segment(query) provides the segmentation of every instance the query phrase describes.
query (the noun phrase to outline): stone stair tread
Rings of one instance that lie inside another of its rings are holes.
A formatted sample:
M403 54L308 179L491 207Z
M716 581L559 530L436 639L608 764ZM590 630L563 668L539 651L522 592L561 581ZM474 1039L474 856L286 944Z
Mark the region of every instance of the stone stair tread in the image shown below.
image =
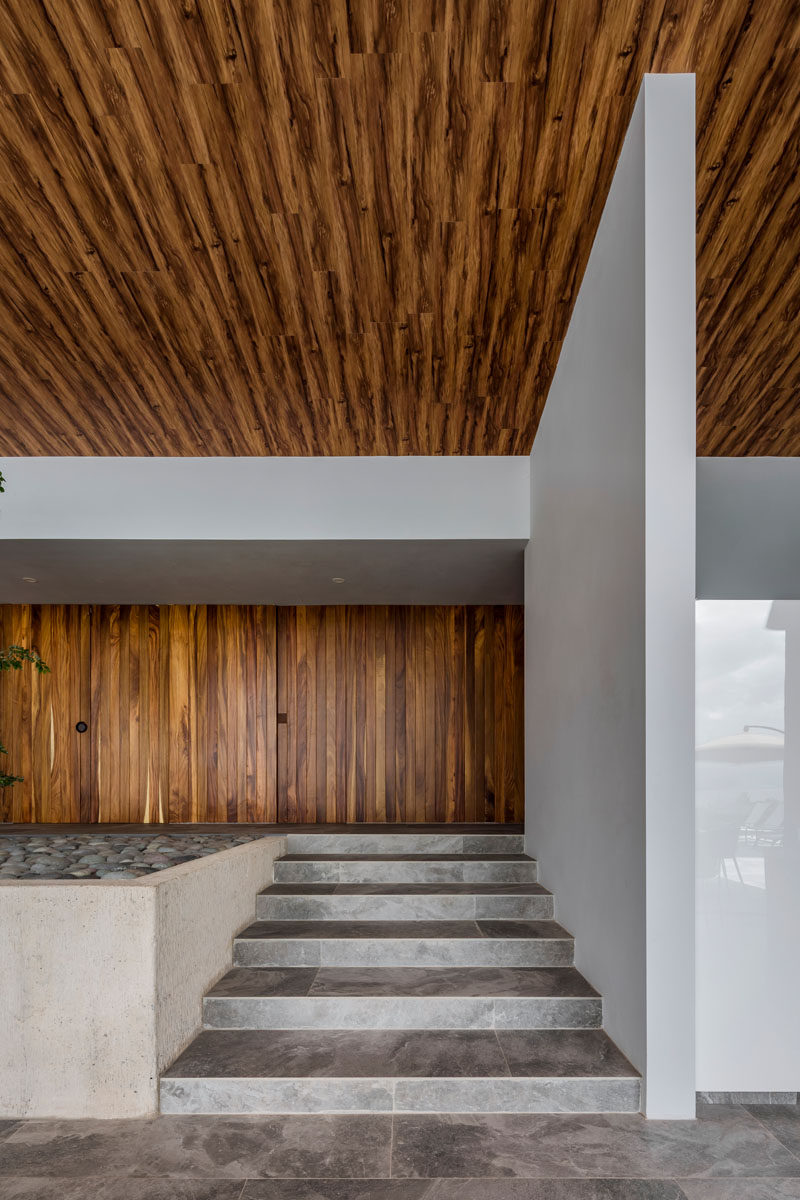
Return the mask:
M286 854L276 861L281 862L343 862L347 863L370 862L419 862L423 863L452 862L478 863L483 862L533 862L537 860L523 853L508 852L496 854L482 853L477 854L457 853L423 854L346 854L342 853L320 854Z
M637 1071L602 1030L460 1030L456 1031L424 1030L203 1030L163 1075L164 1079L218 1078L241 1079L464 1078L639 1078Z
M499 836L508 835L524 835L524 823L487 821L481 822L416 822L390 823L385 821L375 822L364 821L360 822L347 821L342 823L329 823L321 822L292 824L286 827L290 835L299 834L311 834L316 836L339 835L351 836L374 835L388 835L398 838L410 835L474 836L479 835Z
M571 935L554 920L481 919L474 921L440 920L418 921L341 921L322 920L310 921L256 921L238 935L236 941L277 939L372 940L401 939L414 940L437 939L571 939Z
M392 997L518 997L597 998L599 994L574 967L533 968L427 967L395 968L376 968L291 967L287 968L233 968L206 994L210 997Z
M546 896L551 894L545 887L535 883L478 883L452 881L440 883L358 884L340 883L304 883L270 884L258 894L265 896L320 897L335 895L360 896L364 895L389 896L416 895L434 896L443 895L499 895Z

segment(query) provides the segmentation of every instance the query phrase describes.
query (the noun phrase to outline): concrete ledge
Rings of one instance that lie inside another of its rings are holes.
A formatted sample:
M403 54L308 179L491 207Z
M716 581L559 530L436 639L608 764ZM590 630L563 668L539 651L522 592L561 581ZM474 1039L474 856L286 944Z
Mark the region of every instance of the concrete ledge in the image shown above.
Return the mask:
M257 893L272 880L273 859L285 853L286 837L268 837L135 880L0 881L0 1095L0 1117L127 1117L154 1114L158 1108L158 1076L201 1028L202 996L232 964L232 938L254 918Z

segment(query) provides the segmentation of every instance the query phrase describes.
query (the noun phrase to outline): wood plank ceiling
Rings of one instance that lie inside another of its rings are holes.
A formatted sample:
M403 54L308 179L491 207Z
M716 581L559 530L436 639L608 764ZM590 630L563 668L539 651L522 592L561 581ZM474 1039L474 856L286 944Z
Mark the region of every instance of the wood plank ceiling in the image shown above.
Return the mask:
M702 454L800 454L800 5L782 0L282 0L5 0L0 7L0 454L528 454L643 71L695 71L698 77L698 451Z

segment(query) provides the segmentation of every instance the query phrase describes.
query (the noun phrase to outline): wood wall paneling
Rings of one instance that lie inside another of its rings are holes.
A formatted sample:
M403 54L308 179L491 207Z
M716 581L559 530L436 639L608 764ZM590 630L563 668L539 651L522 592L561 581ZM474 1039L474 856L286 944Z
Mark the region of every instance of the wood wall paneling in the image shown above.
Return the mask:
M523 619L520 607L345 606L278 608L278 704L288 721L278 726L278 819L289 822L344 821L352 822L515 821L523 820Z
M698 453L705 454L799 454L800 188L800 20L796 0L656 0L590 4L572 0L392 0L235 0L38 3L4 0L0 19L0 454L170 455L529 454L643 73L697 72Z
M0 728L10 751L7 766L26 780L3 793L3 820L131 822L342 822L521 821L523 816L522 610L518 607L476 607L56 606L0 607L0 638L38 649L52 671L41 678L27 669L0 677ZM90 725L83 736L74 729L81 718Z

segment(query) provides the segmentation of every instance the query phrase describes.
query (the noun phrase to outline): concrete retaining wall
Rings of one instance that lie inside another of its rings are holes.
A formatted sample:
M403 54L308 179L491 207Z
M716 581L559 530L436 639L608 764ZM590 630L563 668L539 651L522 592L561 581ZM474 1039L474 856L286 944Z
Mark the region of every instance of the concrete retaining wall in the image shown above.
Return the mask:
M158 1076L200 1028L202 995L230 967L232 937L255 918L255 895L272 879L272 861L285 852L286 838L264 838L133 881L0 881L0 1117L117 1117L147 1115L156 1112Z

